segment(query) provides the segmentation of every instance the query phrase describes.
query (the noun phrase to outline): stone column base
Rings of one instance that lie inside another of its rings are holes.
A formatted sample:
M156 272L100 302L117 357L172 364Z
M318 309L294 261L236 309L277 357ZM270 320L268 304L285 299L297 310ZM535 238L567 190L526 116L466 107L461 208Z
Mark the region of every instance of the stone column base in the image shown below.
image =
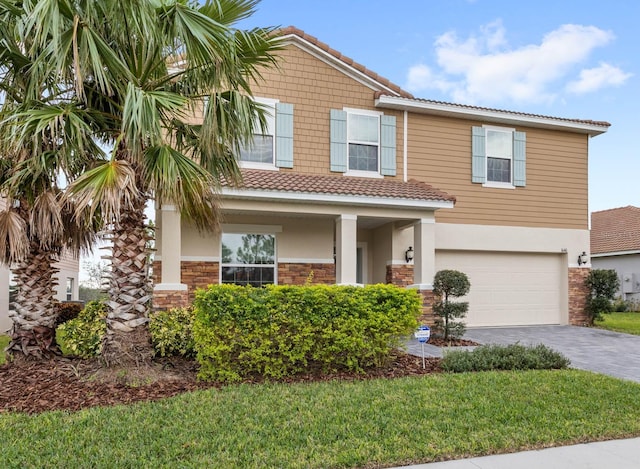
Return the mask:
M155 290L153 293L152 305L153 311L167 310L173 308L177 308L188 307L190 303L189 298L189 294L187 290Z
M435 297L433 291L434 290L419 290L419 293L422 299L422 313L419 318L420 324L425 324L431 327L435 325L435 316L433 313L433 305Z
M406 287L414 283L413 280L414 277L413 272L413 264L391 264L386 266L386 283L391 284L402 287Z
M591 271L589 268L578 268L574 267L568 269L568 322L570 325L587 326L592 324L586 310L587 299L589 295L589 290L585 283L585 281Z

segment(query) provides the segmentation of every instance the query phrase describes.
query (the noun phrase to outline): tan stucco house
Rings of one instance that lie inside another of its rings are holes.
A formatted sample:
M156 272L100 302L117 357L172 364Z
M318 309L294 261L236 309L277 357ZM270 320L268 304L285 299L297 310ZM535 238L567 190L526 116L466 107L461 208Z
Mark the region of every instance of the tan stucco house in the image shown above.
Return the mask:
M420 290L429 310L433 276L440 269L457 269L469 275L470 283L468 326L485 326L584 323L584 279L591 265L578 265L578 255L589 250L587 169L589 139L607 131L609 123L559 118L419 99L295 27L282 30L286 40L279 69L264 72L264 80L253 88L256 99L271 109L269 134L256 136L255 144L238 155L245 179L242 188L222 188L223 222L219 236L202 236L170 206L158 208L154 301L157 308L188 303L195 289L212 283L269 284L335 283L342 284L391 283Z

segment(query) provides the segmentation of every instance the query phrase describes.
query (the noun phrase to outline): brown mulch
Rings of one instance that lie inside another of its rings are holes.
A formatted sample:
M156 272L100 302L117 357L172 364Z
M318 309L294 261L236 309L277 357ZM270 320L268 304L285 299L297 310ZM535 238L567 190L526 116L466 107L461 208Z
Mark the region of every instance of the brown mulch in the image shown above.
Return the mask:
M85 408L157 400L200 389L212 388L214 384L201 382L196 379L197 368L195 362L181 359L165 359L154 362L153 382L148 378L142 378L137 383L124 371L110 371L106 380L104 370L98 361L62 358L56 358L45 361L21 361L0 366L0 413L15 411L33 414L53 410L76 411ZM334 380L356 380L378 378L393 378L422 375L441 371L439 358L426 358L426 368L422 369L422 358L397 352L388 367L372 370L364 374L346 373L323 374L311 373L281 381L288 382L308 382ZM257 378L248 382L260 382Z
M476 346L481 345L473 341L465 339L448 339L446 340L442 338L438 337L431 337L428 342L428 344L440 347L446 347L469 346Z

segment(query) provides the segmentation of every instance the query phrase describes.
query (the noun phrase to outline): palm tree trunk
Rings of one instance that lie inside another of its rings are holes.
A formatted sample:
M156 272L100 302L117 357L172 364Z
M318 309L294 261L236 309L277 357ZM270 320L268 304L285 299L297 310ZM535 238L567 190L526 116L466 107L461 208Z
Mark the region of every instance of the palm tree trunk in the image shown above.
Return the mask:
M53 266L58 257L51 251L42 249L37 241L30 241L30 251L27 258L12 268L17 288L17 294L16 299L13 303L13 311L9 313L13 321L13 326L11 334L11 342L7 350L15 356L29 356L42 358L59 352L55 340L55 328L57 316L55 289L57 282L55 276L60 270Z
M107 331L102 352L102 356L107 365L141 365L148 362L153 355L147 325L151 301L151 282L148 275L149 251L148 243L150 239L144 216L145 198L141 196L137 199L133 208L122 214L120 221L112 230L110 238L112 242L111 271L109 277L109 312L107 318Z

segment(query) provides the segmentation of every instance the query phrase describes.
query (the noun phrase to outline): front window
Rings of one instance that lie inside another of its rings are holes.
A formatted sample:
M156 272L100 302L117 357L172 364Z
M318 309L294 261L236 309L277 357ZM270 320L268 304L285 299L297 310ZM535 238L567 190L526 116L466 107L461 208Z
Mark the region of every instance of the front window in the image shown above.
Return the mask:
M380 123L379 115L359 114L350 112L348 115L348 130L347 134L348 142L348 167L349 171L365 171L378 172L379 168Z
M246 167L265 165L274 165L275 133L275 101L262 98L256 98L256 102L262 104L265 111L266 128L262 130L256 121L255 127L258 132L262 131L263 133L255 133L251 142L240 149L239 161Z
M221 283L229 283L241 285L250 285L258 287L275 283L275 234L249 234L223 233L221 251Z
M73 297L74 279L68 277L66 280L66 301L72 301Z
M510 184L512 180L513 139L513 132L500 130L487 129L486 134L487 175L487 181Z

